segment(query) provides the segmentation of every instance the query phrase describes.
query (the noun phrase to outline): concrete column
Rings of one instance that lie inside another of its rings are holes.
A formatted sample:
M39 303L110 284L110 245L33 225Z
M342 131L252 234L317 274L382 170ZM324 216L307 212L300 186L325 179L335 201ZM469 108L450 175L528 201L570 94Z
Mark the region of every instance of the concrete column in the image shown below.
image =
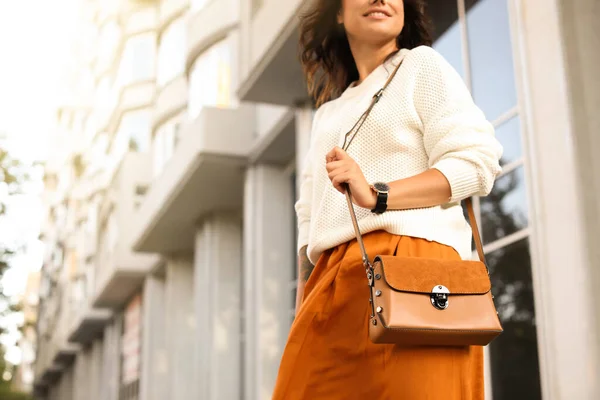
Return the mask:
M143 290L142 333L142 356L140 387L140 400L160 400L168 398L168 380L169 376L166 331L165 290L166 286L164 277L150 275L146 279Z
M598 88L597 71L597 36L586 38L587 33L598 32L598 25L591 29L592 15L598 16L597 1L561 2L570 15L561 15L560 0L513 0L512 9L514 14L516 43L519 53L517 64L523 75L520 83L523 90L526 138L527 170L529 176L531 200L530 224L532 229L531 244L543 398L548 400L595 399L599 391L600 364L597 315L599 310L592 284L598 277L593 270L599 266L592 254L598 251L598 246L587 241L591 232L598 236L597 202L586 200L597 192L598 184L590 184L589 179L594 174L587 170L598 166L597 161L591 162L587 147L593 145L598 150L598 131L590 128L599 124L597 115L591 116L592 102L598 100L598 94L591 92ZM582 41L572 41L580 34L572 32L582 32ZM565 18L568 26L561 27L561 17ZM583 61L584 57L590 57L591 62Z
M60 390L59 388L60 397L57 399L66 400L75 400L73 397L73 375L74 373L72 365L63 371L60 382Z
M61 390L60 383L58 384L54 384L49 387L48 392L48 397L47 395L48 400L60 400L61 396Z
M242 240L241 215L219 214L207 218L198 229L196 236L194 267L195 271L194 291L198 326L197 370L198 374L198 398L210 400L229 399L240 399L242 383L241 372L241 308L242 286Z
M255 166L248 169L246 178L244 220L244 269L245 323L245 386L248 400L263 400L270 399L277 374L280 360L288 335L294 298L290 285L296 264L295 255L293 207L292 189L293 185L288 174L284 173L280 168L268 166Z
M102 400L119 400L120 375L121 367L120 357L121 351L122 313L116 313L113 322L106 326L104 331L103 364L103 379L100 391Z
M597 244L600 236L600 156L600 79L598 79L598 65L600 65L600 9L599 0L561 0L562 33L565 40L566 71L568 78L571 120L575 134L574 142L577 154L576 158L578 169L577 176L582 190L579 206L582 211L585 228L584 235L586 242L585 250L589 263L588 293L594 295L600 286L600 248ZM591 339L596 344L595 355L591 349L596 368L587 378L594 386L590 388L590 393L600 393L600 383L597 378L600 374L600 305L592 297L595 319L595 338Z
M194 399L194 382L198 380L194 365L194 355L197 342L194 310L193 275L193 261L191 256L185 255L171 256L167 261L166 270L166 296L165 301L166 323L166 335L168 359L168 373L169 377L168 390L169 395L165 398L174 399Z
M90 390L88 398L91 400L104 400L101 393L103 386L107 384L104 379L103 368L103 339L99 339L94 341L91 345L90 379Z
M73 364L74 373L73 396L74 399L89 399L89 392L90 388L89 383L90 347L83 347L78 353Z

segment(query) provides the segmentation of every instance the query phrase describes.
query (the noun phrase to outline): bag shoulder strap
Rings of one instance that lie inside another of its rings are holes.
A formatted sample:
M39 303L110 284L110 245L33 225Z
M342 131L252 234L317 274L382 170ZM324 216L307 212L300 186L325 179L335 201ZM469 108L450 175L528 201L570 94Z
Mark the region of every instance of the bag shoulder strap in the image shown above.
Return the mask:
M344 144L342 148L346 151L358 133L364 122L391 82L402 64L402 59L387 80L383 87L376 92L373 96L370 104L366 111L361 116L345 136ZM356 236L361 252L363 263L366 268L369 279L373 279L370 273L372 267L370 260L366 251L358 223L352 200L349 186L345 183L345 193ZM480 260L485 266L489 273L486 261L480 234L474 212L472 198L466 198L465 202L472 231L478 255Z

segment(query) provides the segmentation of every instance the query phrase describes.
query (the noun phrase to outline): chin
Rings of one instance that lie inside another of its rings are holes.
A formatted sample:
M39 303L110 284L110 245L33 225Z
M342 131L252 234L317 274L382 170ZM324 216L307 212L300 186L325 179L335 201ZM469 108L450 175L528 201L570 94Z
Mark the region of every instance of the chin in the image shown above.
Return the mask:
M361 41L371 43L388 43L396 38L398 34L389 30L384 27L370 27L361 31L359 36Z

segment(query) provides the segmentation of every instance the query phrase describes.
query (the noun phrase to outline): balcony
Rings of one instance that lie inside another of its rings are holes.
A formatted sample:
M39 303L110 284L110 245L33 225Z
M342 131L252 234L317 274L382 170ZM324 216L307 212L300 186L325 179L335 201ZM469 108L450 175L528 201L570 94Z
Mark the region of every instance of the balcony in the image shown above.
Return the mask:
M189 8L189 0L170 0L166 1L162 1L160 4L159 17L159 31L161 32L174 20L186 12Z
M58 346L57 350L54 355L53 362L54 365L63 365L67 366L72 363L77 353L80 349L80 345L69 343L64 343Z
M86 345L102 335L104 328L112 319L112 311L108 309L102 309L94 308L91 302L90 296L91 288L93 288L93 281L89 281L87 276L81 275L77 280L72 282L70 289L72 293L72 307L69 313L69 317L66 324L67 328L67 338L68 342L77 344Z
M156 29L158 18L158 9L156 5L151 3L158 3L158 1L149 1L143 2L144 7L140 9L140 1L131 1L123 4L122 7L122 17L126 22L124 32L125 36L128 37L144 32Z
M44 370L42 374L39 379L39 382L47 386L53 384L58 381L62 373L64 366L59 364L52 364Z
M70 343L88 344L97 338L101 336L105 326L109 323L112 317L112 311L105 309L96 309L87 304L82 306L78 313L77 313L71 326L70 333L68 339Z
M167 83L159 92L154 107L152 129L155 130L166 121L175 116L186 108L188 97L188 89L187 80L183 75Z
M121 91L115 108L111 115L108 125L107 131L114 133L117 129L122 118L125 113L151 106L154 100L156 84L154 80L146 80L130 84L125 86Z
M180 138L173 155L167 163L163 171L152 184L151 188L134 220L134 249L143 252L165 253L193 249L196 222L208 213L218 210L241 210L243 197L244 171L248 152L252 139L249 129L254 126L253 107L243 106L237 109L225 109L205 107L196 119L187 123L182 129Z
M294 109L288 109L277 120L275 124L263 135L255 139L253 146L249 153L249 163L254 164L266 164L284 166L288 164L294 157L296 153L296 122Z
M226 0L222 1L210 1L202 8L191 16L188 26L188 48L186 60L186 71L189 71L193 63L198 56L213 43L222 38L239 23L239 1L235 0Z
M305 101L309 98L301 66L298 60L299 23L298 16L307 1L301 0L292 0L288 2L277 2L269 3L269 7L263 7L250 22L251 28L250 43L246 43L250 48L250 67L248 72L242 80L237 92L239 99L244 101L292 106Z
M104 227L101 231L98 259L95 265L96 272L93 302L93 307L118 308L122 307L141 285L145 276L153 267L157 261L157 256L145 254L137 254L132 251L132 224L131 217L135 212L151 180L151 159L149 154L130 152L124 158L116 171L100 209L99 216L100 226ZM114 248L109 243L115 243Z

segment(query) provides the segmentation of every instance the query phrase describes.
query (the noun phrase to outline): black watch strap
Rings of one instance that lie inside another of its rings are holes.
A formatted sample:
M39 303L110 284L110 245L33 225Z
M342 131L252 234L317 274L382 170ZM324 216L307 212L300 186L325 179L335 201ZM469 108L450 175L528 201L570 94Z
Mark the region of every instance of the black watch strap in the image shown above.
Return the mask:
M377 200L375 208L371 210L373 212L377 214L381 214L387 210L387 206L388 194L387 192L378 192L377 195Z

